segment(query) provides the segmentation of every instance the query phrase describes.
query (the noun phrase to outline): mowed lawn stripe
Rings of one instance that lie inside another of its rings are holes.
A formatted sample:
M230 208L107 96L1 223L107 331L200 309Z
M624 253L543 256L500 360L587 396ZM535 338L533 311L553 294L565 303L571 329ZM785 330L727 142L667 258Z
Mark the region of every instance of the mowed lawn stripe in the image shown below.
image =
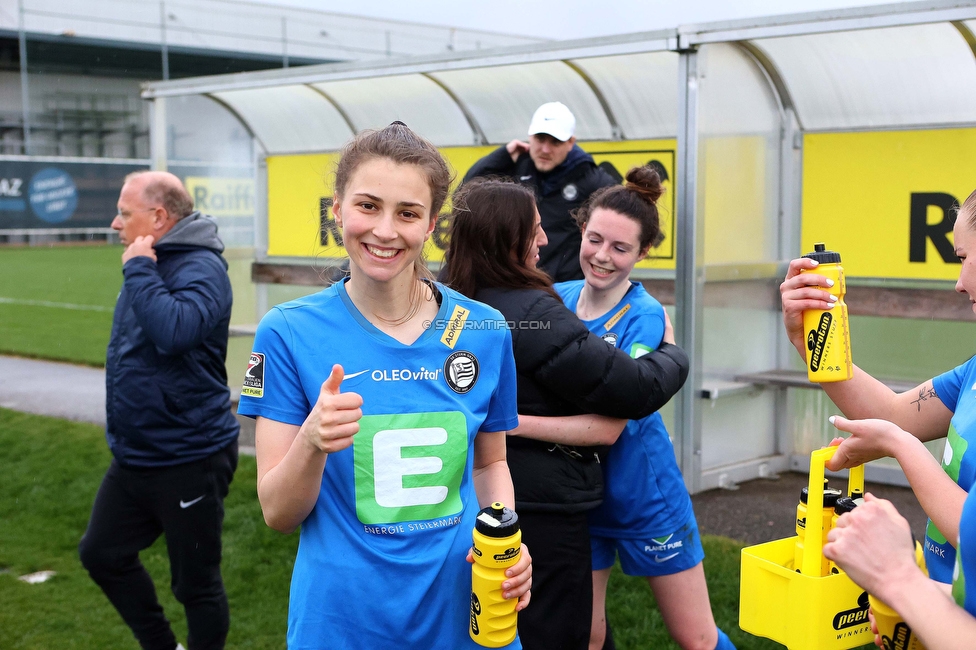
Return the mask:
M65 309L87 311L108 312L112 312L113 308L95 305L83 305L48 301L19 299L11 298L0 296L0 304L6 304L44 307L60 309Z

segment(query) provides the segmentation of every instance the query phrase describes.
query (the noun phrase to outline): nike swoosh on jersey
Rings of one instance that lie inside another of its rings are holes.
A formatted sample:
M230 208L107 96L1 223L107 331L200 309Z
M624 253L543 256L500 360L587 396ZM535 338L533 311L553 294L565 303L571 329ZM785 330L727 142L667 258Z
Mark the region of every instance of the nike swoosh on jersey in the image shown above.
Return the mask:
M358 372L344 375L343 381L357 377L367 372L369 372L369 369Z
M662 558L662 557L655 555L654 559L656 563L661 563L671 559L675 557L681 553L677 552Z
M201 496L196 498L190 501L186 501L180 500L180 506L183 510L195 504L205 498L205 494Z
M533 177L530 175L526 176L520 176L520 180L523 181L531 179Z

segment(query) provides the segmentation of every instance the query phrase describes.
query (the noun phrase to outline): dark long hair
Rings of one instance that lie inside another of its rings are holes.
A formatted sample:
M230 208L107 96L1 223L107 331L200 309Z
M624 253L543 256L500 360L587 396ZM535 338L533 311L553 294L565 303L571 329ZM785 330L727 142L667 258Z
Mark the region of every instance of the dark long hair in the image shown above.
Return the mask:
M449 248L446 254L444 281L465 296L474 297L478 290L486 288L537 289L545 291L556 297L551 279L545 272L527 265L525 259L535 238L535 197L529 189L515 183L496 179L478 179L463 186L454 194Z

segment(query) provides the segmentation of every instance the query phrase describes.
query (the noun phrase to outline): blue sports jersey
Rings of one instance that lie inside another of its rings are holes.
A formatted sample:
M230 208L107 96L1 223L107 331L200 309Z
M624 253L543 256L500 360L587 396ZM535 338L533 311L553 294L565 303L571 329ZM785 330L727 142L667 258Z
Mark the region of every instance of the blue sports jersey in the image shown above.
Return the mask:
M590 530L596 536L627 539L651 538L672 533L687 522L693 515L692 505L675 458L673 446L660 414L656 412L640 420L629 422L610 450L604 468L604 501L590 515ZM589 330L636 358L656 349L661 343L665 328L664 308L638 282L631 282L631 286L624 298L605 315L590 321L583 321ZM557 283L555 288L567 307L575 312L585 280Z
M499 312L440 285L441 303L436 322L411 345L403 345L366 321L347 295L342 281L316 294L275 307L260 321L237 412L295 425L303 424L334 364L341 364L346 373L340 390L361 394L363 416L352 446L327 457L318 500L303 524L291 585L287 642L289 648L479 648L469 637L471 566L465 561L479 507L472 478L474 440L478 431L505 431L517 426L516 374L510 335ZM517 639L509 648L521 648Z
M967 452L976 437L976 356L965 363L933 379L933 386L940 399L953 413L946 441L942 465L947 474L968 493L976 477L976 455ZM927 567L932 578L945 583L951 582L955 563L955 551L938 529L929 521L926 531L925 547ZM919 395L920 400L931 396Z
M952 595L958 605L962 607L972 616L976 616L976 588L972 595L967 595L966 583L976 585L976 494L970 492L965 501L959 529L958 550L955 569L952 581Z

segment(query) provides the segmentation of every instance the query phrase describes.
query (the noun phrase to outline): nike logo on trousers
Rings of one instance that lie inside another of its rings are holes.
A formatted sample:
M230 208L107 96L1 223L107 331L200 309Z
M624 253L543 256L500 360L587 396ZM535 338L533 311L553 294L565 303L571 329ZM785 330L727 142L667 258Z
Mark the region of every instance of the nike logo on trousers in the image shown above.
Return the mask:
M185 509L195 504L203 499L206 495L203 495L190 501L186 501L180 500L180 508Z

